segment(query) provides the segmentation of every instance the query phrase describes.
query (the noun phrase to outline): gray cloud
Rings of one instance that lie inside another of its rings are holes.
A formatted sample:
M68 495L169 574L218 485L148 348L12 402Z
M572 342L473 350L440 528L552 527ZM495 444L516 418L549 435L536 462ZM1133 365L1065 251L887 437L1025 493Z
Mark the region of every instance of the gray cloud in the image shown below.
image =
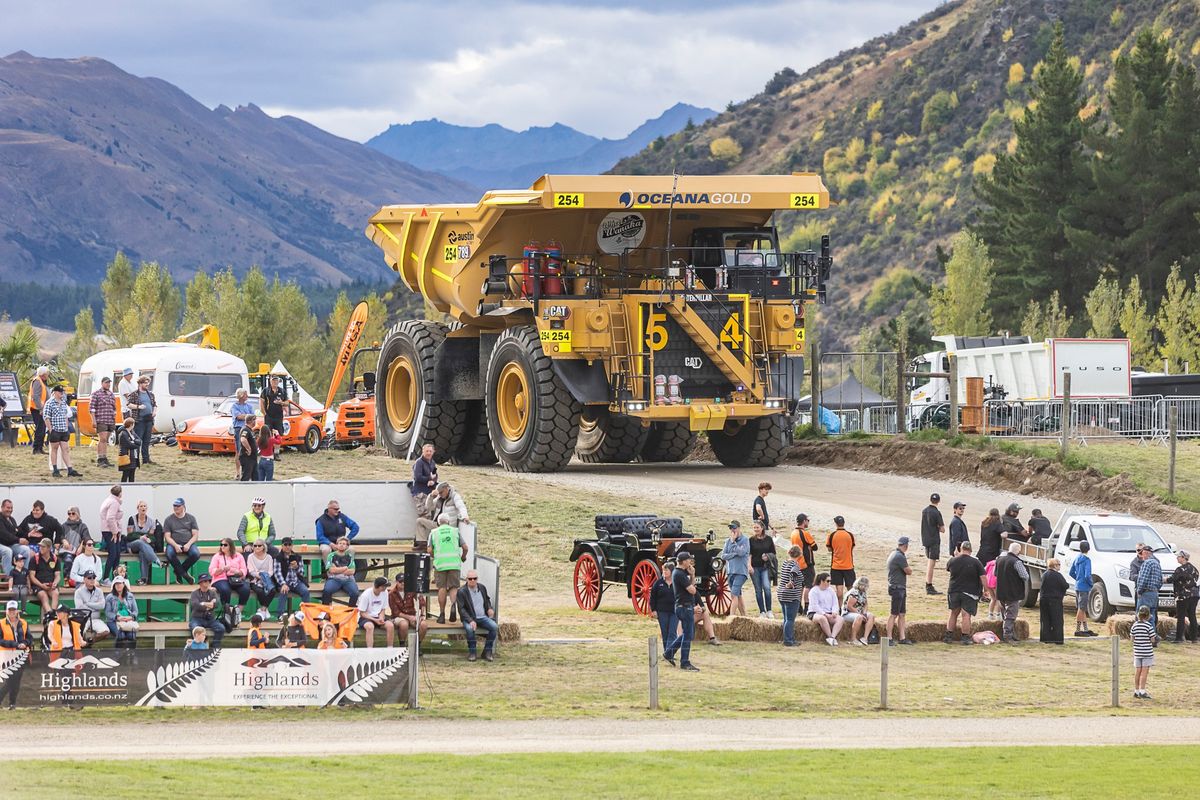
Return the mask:
M5 0L0 54L22 49L48 57L100 56L133 73L165 78L209 106L256 103L272 114L292 113L340 135L362 141L392 123L432 117L461 124L499 123L518 129L560 121L596 135L619 136L679 100L718 108L756 93L775 71L787 65L800 71L844 49L891 30L937 6L937 0L768 0L750 3L683 0L587 2L526 0L514 3L420 3L367 0L350 5L306 0L212 0L186 6L154 0L86 4L56 0L19 4Z

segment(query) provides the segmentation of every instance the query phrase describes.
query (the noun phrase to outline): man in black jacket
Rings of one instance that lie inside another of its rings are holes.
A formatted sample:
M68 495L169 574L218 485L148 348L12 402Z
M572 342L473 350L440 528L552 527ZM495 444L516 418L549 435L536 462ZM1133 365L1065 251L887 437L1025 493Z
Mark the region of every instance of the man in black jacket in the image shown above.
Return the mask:
M412 496L419 501L425 496L431 494L438 485L438 479L437 464L435 460L435 449L432 444L427 443L422 446L421 456L413 464L413 477L411 489Z
M1003 617L1002 640L1011 643L1017 643L1015 624L1021 604L1025 596L1026 582L1029 578L1028 571L1019 556L1021 545L1018 541L1009 545L1008 553L1003 553L996 561L995 573L997 581L996 592L997 599L1001 604Z
M1007 536L1010 541L1014 540L1025 541L1029 541L1029 532L1026 526L1019 520L1020 505L1014 502L1009 505L1001 519L1003 526L1003 533Z
M1035 544L1040 544L1050 538L1053 532L1053 526L1049 519L1043 515L1041 509L1033 509L1027 524L1031 538L1029 539Z
M473 569L467 572L465 587L458 592L457 597L458 612L467 636L468 652L468 661L473 662L477 660L476 632L481 627L487 631L487 638L484 645L483 656L484 661L494 661L495 644L498 634L498 626L487 589L479 580L477 571Z
M969 532L962 518L965 513L965 501L956 501L953 506L953 514L949 528L949 545L948 549L951 557L958 555L964 542L969 542Z
M28 564L31 559L32 551L23 540L18 530L18 525L13 515L13 505L11 499L4 499L0 504L0 575L7 576L11 569L14 556L19 553L24 555Z

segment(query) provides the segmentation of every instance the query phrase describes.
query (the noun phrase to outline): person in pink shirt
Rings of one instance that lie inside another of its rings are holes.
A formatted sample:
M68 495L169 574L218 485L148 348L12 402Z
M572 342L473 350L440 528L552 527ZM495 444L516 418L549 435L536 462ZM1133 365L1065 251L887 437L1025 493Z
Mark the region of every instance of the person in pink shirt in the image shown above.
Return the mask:
M230 610L231 622L234 627L240 624L242 613L241 607L247 603L251 593L248 578L248 568L244 558L231 538L223 538L220 543L218 552L210 562L207 572L211 575L213 582L212 587L218 594L223 605ZM238 603L231 603L231 599L235 593L238 599Z
M111 576L119 564L123 541L122 487L118 484L111 487L109 496L105 498L100 507L101 529L102 540L107 554L106 561L103 571L103 586L110 585Z

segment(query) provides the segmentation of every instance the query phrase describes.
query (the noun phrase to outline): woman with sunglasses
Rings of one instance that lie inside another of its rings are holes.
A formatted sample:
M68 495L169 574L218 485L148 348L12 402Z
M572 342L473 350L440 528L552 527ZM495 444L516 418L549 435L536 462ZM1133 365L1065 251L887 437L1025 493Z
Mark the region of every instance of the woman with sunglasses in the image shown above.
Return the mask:
M231 538L223 538L220 543L218 552L210 562L208 572L213 578L212 588L217 592L223 606L229 609L231 622L234 627L240 624L242 616L242 606L248 602L250 595L246 562ZM235 592L238 599L237 604L230 601Z
M151 581L152 567L156 565L165 570L167 565L157 556L157 552L162 550L164 538L163 530L160 522L148 515L148 503L142 499L137 505L135 514L129 517L126 526L125 540L130 550L136 553L139 559L141 570L137 585L148 585Z
M275 598L284 580L277 560L268 553L265 539L258 539L252 545L250 554L245 558L251 587L257 597L259 606L264 618L269 618L269 609L271 601Z
M92 538L89 528L81 519L80 509L76 506L68 507L66 520L62 524L62 537L58 544L58 554L65 574L73 576L73 560L83 552L83 543ZM98 575L102 572L102 568L95 568Z

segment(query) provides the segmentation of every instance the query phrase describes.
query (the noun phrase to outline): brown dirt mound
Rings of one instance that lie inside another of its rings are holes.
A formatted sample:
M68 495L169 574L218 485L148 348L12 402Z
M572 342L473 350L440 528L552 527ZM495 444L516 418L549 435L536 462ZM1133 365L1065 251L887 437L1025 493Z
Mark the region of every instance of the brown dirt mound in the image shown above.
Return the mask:
M788 452L784 463L964 481L1020 494L1038 493L1064 501L1113 508L1175 525L1200 527L1200 515L1171 506L1139 489L1123 474L1108 478L1095 469L1070 470L1051 460L996 452L951 447L942 442L915 442L904 439L844 441L815 440L796 443Z

